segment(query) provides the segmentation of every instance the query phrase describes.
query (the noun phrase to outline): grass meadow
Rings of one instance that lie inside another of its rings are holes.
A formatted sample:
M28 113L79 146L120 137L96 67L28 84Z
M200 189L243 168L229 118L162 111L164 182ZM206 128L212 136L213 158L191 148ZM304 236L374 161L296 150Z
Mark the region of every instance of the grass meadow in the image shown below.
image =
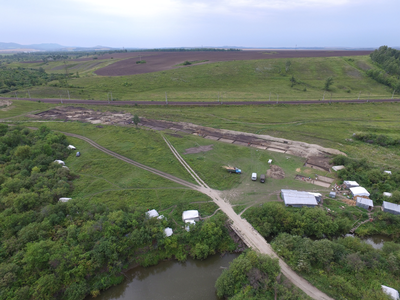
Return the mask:
M209 63L151 73L117 77L105 76L97 76L94 71L103 66L113 63L114 60L80 62L69 67L69 72L79 72L80 78L69 79L69 88L59 87L57 82L51 82L45 86L34 87L29 91L32 97L41 98L67 98L67 88L71 97L75 99L84 99L107 100L109 91L115 100L135 100L160 101L165 102L165 92L169 101L268 101L338 99L375 99L390 98L393 91L381 84L368 77L364 72L374 66L368 55L353 57L305 58L291 58L291 68L286 71L285 65L288 59L273 59ZM64 73L63 62L51 62L46 65L42 63L30 64L22 64L26 66L35 68L44 67L47 72ZM325 92L324 87L325 80L331 76L335 79L329 91ZM22 63L15 63L10 65L16 67ZM295 81L291 83L292 75ZM21 98L24 91L20 91Z

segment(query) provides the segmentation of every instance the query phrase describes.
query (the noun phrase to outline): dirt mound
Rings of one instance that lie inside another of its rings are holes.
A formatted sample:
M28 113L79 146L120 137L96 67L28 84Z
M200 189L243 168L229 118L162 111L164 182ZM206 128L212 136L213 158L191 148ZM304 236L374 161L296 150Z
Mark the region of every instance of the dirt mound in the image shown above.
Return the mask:
M211 145L195 147L186 149L184 154L193 154L203 152L207 152L213 149L213 145L211 143Z
M269 170L267 170L267 177L273 178L276 179L283 179L285 178L285 174L283 169L278 166L272 164Z

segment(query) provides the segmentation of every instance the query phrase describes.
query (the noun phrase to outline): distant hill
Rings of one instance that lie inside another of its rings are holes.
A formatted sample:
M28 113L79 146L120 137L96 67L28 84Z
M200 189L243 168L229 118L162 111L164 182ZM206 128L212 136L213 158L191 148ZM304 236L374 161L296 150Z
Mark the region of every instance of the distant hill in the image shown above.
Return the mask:
M37 51L75 51L98 50L109 50L114 48L104 46L86 47L73 47L65 46L54 43L30 44L32 45L23 45L16 43L10 43L0 42L0 50L7 51L18 51L20 52L25 50L30 51L34 50Z

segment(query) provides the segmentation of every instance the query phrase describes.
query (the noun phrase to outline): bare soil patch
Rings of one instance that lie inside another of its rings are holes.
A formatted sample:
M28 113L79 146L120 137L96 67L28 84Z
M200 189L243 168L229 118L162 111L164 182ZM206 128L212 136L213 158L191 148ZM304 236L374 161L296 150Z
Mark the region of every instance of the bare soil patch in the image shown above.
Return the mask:
M278 50L267 54L263 51L242 51L222 52L202 51L180 52L138 52L114 54L114 58L125 58L127 59L117 61L110 65L95 71L96 75L107 76L122 76L155 72L177 68L177 65L187 61L199 61L208 60L203 63L211 63L224 61L243 60L273 59L278 58L324 57L367 55L372 51L336 51L314 50L301 50L297 51L289 50ZM135 64L140 55L146 60L146 64ZM97 58L100 59L108 59L113 55L105 55ZM182 67L191 67L189 66L179 66Z
M185 149L185 153L183 154L194 154L203 152L207 152L213 149L213 145L211 143L211 145L195 147L191 148Z
M330 172L330 168L331 166L329 162L330 162L330 158L329 157L313 156L309 156L307 160L305 166L316 169L324 171Z
M269 170L267 170L267 177L275 179L283 179L285 178L285 174L283 169L278 166L272 164Z
M12 108L11 104L12 106L12 101L8 100L0 100L0 110L3 111L7 111L11 109Z

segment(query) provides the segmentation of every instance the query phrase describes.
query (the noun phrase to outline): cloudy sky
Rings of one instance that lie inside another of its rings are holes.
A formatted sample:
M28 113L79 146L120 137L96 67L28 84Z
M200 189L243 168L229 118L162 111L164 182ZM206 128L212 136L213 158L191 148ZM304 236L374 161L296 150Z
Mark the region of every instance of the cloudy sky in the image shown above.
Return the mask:
M14 42L22 44L43 43L57 43L68 46L89 46L102 45L114 47L145 47L206 46L283 47L367 47L376 47L381 45L400 46L400 0L139 0L0 0L1 15L0 22L1 29L0 42Z

